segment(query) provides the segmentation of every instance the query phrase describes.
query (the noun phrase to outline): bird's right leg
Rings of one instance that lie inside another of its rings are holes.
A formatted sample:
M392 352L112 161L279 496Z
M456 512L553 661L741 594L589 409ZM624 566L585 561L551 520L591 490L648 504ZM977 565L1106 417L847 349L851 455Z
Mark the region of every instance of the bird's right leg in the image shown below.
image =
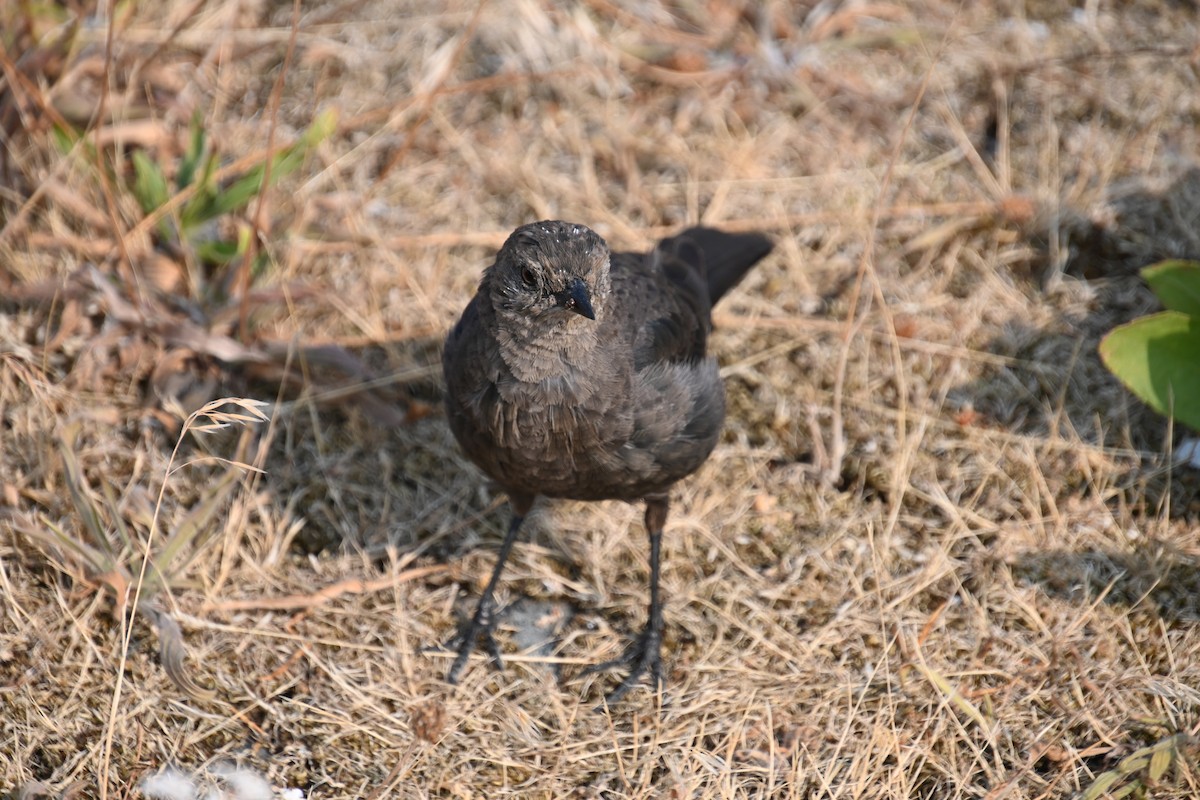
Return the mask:
M500 652L494 637L494 632L497 621L494 595L504 567L514 544L525 515L533 502L524 498L510 498L514 514L500 549L494 570L471 619L460 627L458 633L446 644L451 650L457 645L457 655L447 674L447 683L456 684L473 650L481 638L497 669L504 669Z

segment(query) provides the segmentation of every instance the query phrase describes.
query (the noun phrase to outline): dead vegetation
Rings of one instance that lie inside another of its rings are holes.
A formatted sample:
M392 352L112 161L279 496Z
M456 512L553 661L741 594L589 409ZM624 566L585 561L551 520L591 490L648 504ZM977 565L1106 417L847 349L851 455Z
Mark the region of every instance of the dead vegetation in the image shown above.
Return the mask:
M1101 367L1094 348L1103 332L1153 305L1133 271L1165 255L1200 257L1198 35L1194 3L818 3L424 2L95 4L0 4L0 794L13 797L124 797L168 767L236 792L233 764L312 797L783 797L928 798L1195 797L1200 706L1199 479L1170 458L1177 432L1133 401ZM718 309L714 348L723 362L731 409L725 438L707 467L680 487L665 546L668 689L662 698L642 690L606 715L590 712L608 684L581 667L610 657L644 614L645 549L637 510L616 503L541 507L506 572L508 670L472 663L461 687L444 685L445 656L424 649L446 638L487 575L505 512L454 447L439 410L439 343L494 249L517 224L546 216L588 222L618 246L640 247L690 221L771 232L778 251Z

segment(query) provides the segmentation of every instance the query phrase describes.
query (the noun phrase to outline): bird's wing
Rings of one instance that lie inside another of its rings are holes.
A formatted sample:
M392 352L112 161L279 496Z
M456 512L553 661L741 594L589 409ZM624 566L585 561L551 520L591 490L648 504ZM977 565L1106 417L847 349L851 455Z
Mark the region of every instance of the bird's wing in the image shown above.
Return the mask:
M632 344L636 370L652 364L695 361L704 357L711 321L711 307L760 260L771 251L773 244L767 237L756 233L729 233L711 228L693 227L676 236L665 239L649 254L618 253L612 257L613 291L619 295L615 304L623 318L624 329L636 331Z
M753 266L773 249L773 242L761 233L732 233L712 228L698 226L687 229L676 236L662 241L659 245L659 250L670 249L690 263L703 263L702 274L706 283L708 299L713 306L746 275ZM689 256L687 248L698 251L699 256Z
M612 256L613 297L610 306L622 318L619 322L623 329L632 332L631 342L635 371L653 364L694 361L704 357L707 338L711 325L708 294L703 275L703 254L684 240L678 240L681 246L667 249L661 247L648 254L618 253Z

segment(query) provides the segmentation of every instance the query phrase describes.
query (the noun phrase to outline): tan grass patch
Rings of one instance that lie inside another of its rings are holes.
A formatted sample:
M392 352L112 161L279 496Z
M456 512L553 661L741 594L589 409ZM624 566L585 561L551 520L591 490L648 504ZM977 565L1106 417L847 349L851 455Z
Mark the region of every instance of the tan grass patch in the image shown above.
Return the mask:
M0 618L0 792L117 797L166 766L207 774L232 761L315 797L1042 798L1143 790L1155 797L1193 797L1200 675L1197 475L1171 465L1166 424L1130 399L1101 367L1094 349L1104 330L1152 306L1131 270L1163 255L1197 255L1196 18L1186 3L815 4L546 2L305 4L293 31L293 7L217 2L119 5L113 35L20 2L0 9ZM547 215L590 223L620 247L640 247L690 221L771 232L779 248L718 310L713 347L724 366L731 408L725 438L708 465L678 488L665 548L667 694L638 691L607 716L590 711L609 684L581 667L613 655L645 615L646 550L638 512L620 504L559 503L541 508L506 572L502 599L537 601L564 614L554 656L513 653L503 674L473 661L458 688L443 684L446 659L422 649L444 639L490 569L505 510L455 448L439 411L439 344L494 249L515 225ZM178 165L196 111L230 179L295 140L327 109L337 110L338 128L260 200L215 222L212 236L249 232L271 264L246 292L241 273L204 272L188 248L165 248L131 192L133 150ZM270 423L201 437L180 432L190 412L227 395L267 401ZM116 572L88 568L71 547L46 544L52 529L73 543L117 542ZM120 599L139 585L157 600L158 634ZM129 567L174 540L156 584ZM65 147L55 123L87 134ZM220 458L263 470L228 472Z

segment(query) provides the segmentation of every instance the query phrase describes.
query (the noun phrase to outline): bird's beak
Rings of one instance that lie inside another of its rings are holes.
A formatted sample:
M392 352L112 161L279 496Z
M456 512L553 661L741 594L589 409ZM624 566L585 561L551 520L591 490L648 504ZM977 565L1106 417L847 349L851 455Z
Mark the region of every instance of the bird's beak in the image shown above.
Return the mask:
M581 279L576 278L569 283L566 289L556 294L556 300L559 306L572 311L591 320L595 320L595 313L591 303L589 291Z

